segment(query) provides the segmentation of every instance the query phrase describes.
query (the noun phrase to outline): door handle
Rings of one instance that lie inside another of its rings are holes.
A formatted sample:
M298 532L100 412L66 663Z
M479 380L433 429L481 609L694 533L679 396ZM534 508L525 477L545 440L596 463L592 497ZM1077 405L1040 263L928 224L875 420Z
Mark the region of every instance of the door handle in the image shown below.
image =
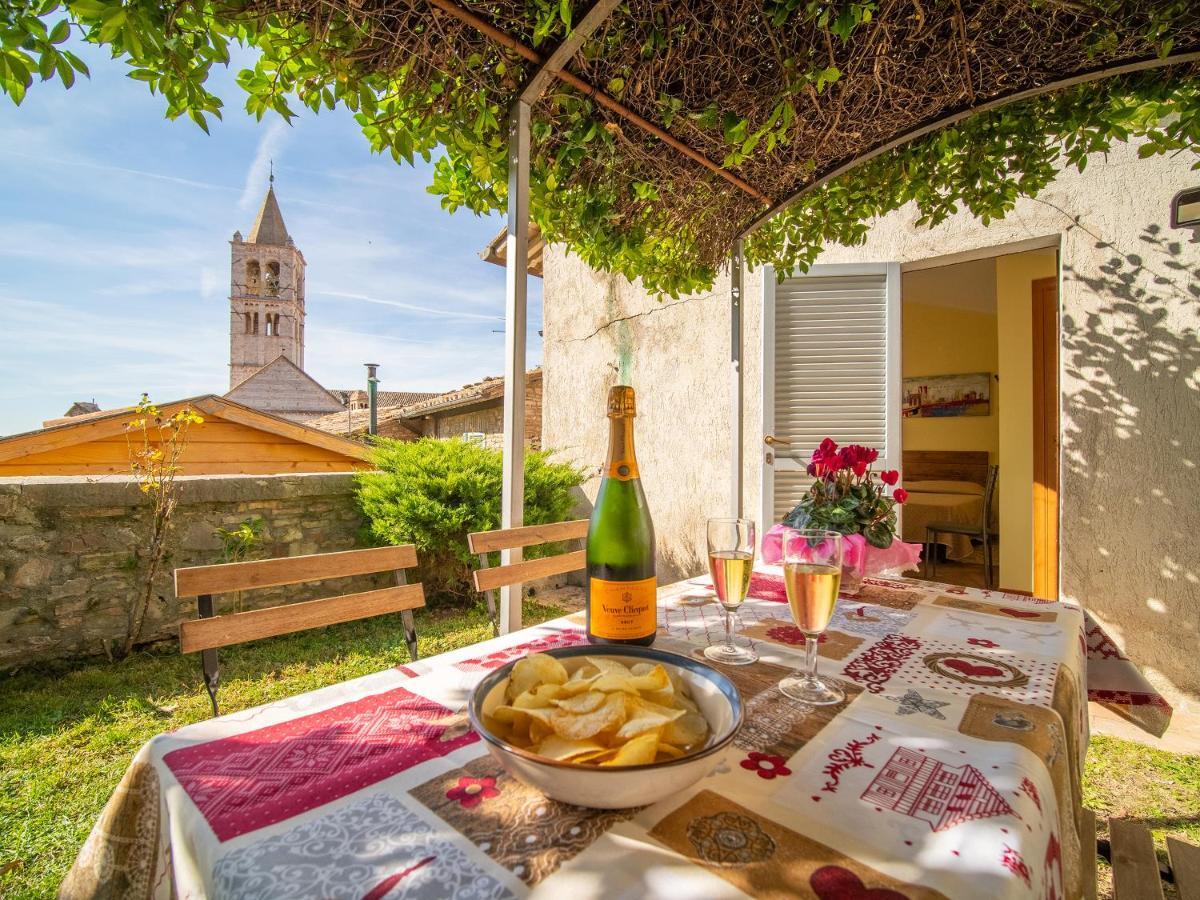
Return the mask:
M763 439L765 444L769 446L791 446L792 442L784 439L779 438L773 435L766 435Z

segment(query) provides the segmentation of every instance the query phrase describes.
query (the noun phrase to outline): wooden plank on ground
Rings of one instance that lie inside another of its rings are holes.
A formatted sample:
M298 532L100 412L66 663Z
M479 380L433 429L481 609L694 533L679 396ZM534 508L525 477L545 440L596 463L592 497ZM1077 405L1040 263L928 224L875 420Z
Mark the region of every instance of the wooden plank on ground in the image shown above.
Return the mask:
M523 582L579 570L586 566L586 553L581 550L548 557L527 560L509 565L475 570L473 577L476 590L482 592L506 585Z
M1080 834L1081 854L1083 871L1084 900L1097 900L1097 868L1098 864L1096 818L1092 810L1084 808L1082 812Z
M270 608L183 622L180 627L180 648L182 653L190 653L384 614L417 608L425 605L422 584L398 586Z
M1167 837L1167 846L1176 886L1180 900L1200 900L1200 847L1193 845L1172 837Z
M585 519L541 525L534 525L468 534L468 546L472 553L482 553L547 543L586 538L589 522L586 518Z
M176 597L192 597L291 584L410 568L418 564L414 545L397 546L366 549L186 568L175 570Z
M1157 860L1151 834L1145 826L1134 822L1113 819L1109 821L1109 827L1112 856L1114 895L1117 900L1164 900Z

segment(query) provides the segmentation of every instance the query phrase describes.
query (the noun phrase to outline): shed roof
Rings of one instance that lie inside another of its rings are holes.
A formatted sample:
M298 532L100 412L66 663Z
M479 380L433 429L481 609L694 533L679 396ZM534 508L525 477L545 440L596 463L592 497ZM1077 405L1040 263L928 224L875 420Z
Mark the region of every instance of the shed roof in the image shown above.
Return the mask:
M188 405L202 416L216 418L265 433L286 442L306 444L353 460L367 462L370 458L368 449L358 443L321 430L248 407L227 398L209 394L158 405L162 415L169 416ZM126 424L135 413L135 407L125 407L79 416L50 427L0 438L0 464L17 462L27 457L121 436L126 433Z

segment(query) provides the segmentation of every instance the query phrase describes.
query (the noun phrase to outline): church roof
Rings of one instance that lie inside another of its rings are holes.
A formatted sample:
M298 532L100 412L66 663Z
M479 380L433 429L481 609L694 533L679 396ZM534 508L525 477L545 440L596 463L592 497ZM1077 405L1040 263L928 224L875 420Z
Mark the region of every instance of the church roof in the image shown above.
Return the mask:
M343 409L341 401L322 386L287 357L281 355L273 361L263 366L226 393L224 397L261 411L285 416L316 416Z
M268 190L255 222L248 238L248 242L252 243L282 246L287 246L290 239L272 185Z

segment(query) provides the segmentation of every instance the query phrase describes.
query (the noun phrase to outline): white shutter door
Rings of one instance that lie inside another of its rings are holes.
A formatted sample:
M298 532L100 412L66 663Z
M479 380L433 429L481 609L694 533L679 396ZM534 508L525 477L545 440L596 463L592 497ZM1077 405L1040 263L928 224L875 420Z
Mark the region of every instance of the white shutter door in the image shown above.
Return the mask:
M840 444L859 443L881 451L877 468L900 468L900 325L899 267L895 264L814 266L806 275L775 282L773 274L767 271L764 310L764 433L780 440L773 447L764 441L763 514L766 524L779 522L798 502L810 482L805 469L813 451L826 436Z

